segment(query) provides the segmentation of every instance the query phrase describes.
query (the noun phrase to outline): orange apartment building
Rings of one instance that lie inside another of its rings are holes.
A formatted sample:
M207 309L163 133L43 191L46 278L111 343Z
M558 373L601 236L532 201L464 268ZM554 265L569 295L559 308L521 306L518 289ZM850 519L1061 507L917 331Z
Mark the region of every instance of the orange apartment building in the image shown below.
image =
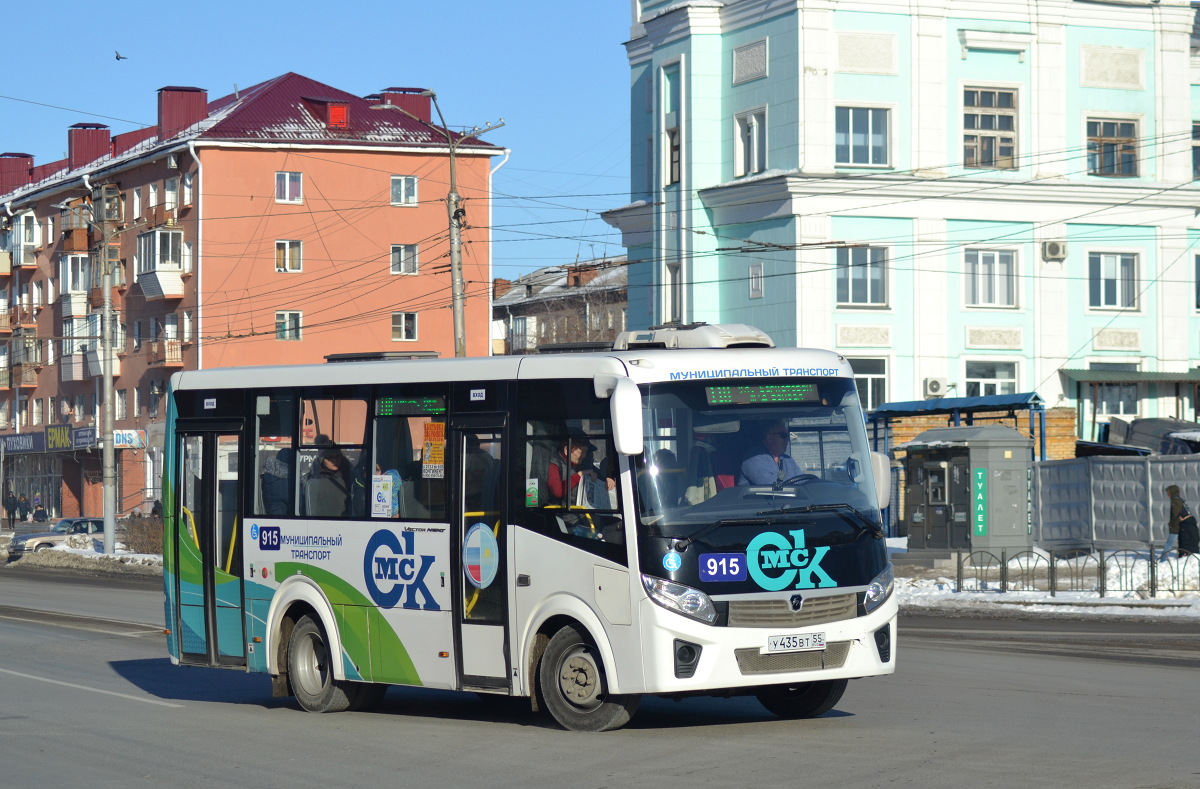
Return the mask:
M104 264L113 272L115 438L118 474L118 514L149 506L159 495L167 379L176 370L317 362L334 353L388 351L454 353L447 209L450 155L446 130L432 124L431 99L418 89L392 88L361 98L290 72L213 102L197 87L164 87L158 93L158 124L115 136L102 124L78 123L67 129L68 158L38 166L27 153L0 153L0 450L3 454L3 489L41 500L53 516L98 515L102 510L99 434L102 376L100 344ZM504 149L450 132L456 143L457 185L467 214L461 235L468 356L489 354L489 232L490 158Z

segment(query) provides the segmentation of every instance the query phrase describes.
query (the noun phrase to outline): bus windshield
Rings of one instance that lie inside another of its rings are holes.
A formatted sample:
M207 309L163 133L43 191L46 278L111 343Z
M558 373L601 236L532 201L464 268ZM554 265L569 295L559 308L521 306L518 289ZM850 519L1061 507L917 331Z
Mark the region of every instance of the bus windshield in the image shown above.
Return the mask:
M861 406L851 378L786 378L675 382L649 385L643 389L645 453L633 460L639 521L644 535L688 537L713 523L758 518L765 514L844 509L858 519L877 525L879 515Z

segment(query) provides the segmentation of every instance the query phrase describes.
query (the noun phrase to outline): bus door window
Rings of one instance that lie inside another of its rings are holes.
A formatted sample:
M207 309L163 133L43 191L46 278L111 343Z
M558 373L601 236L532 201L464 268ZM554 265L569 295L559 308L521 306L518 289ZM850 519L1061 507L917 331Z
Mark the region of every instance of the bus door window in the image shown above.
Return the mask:
M461 432L457 448L462 454L462 485L464 550L463 596L463 618L468 621L502 623L506 612L505 585L501 553L506 543L501 505L502 433L482 430L471 430Z
M203 436L188 435L180 440L182 477L180 487L180 523L182 528L186 530L197 551L201 550L201 539L198 525L207 521L208 507L202 492L203 488Z

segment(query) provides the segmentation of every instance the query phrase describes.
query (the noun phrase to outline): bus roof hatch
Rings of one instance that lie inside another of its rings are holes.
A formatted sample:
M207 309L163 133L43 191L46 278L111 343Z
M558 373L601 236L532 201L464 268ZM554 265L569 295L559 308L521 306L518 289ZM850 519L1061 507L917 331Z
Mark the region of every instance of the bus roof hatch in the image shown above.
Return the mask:
M695 323L686 325L672 324L652 327L646 330L625 331L618 334L613 345L613 350L649 349L654 348L671 349L767 348L775 346L773 340L764 332L754 327L743 324L716 324Z

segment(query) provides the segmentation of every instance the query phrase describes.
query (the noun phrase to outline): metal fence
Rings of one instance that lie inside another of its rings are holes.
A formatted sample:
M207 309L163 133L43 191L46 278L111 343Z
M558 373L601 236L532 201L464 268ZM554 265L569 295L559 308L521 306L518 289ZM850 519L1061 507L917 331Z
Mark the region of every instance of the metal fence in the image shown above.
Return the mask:
M1152 598L1161 593L1200 592L1200 554L1160 561L1158 548L1152 547L1149 551L1124 549L1067 553L1059 556L1026 549L1011 555L1002 550L999 555L985 551L957 552L956 591L1039 592L1055 596L1058 592L1093 593L1096 597L1137 595Z

